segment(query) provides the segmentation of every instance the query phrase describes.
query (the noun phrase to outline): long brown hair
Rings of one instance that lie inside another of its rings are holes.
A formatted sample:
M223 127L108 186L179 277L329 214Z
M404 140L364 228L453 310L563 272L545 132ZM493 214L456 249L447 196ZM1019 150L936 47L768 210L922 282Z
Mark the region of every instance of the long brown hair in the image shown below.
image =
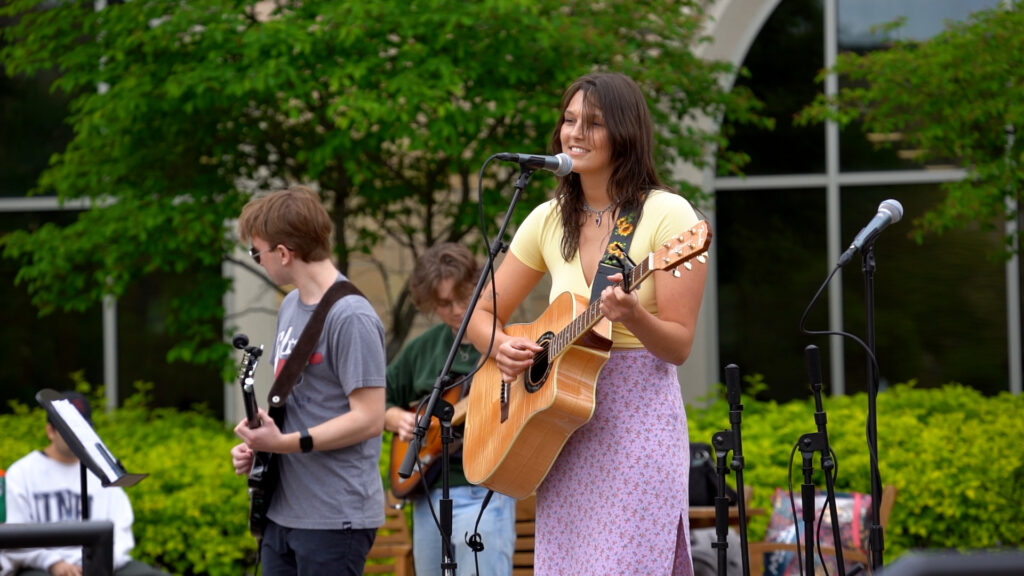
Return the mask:
M657 176L653 152L654 141L651 117L643 92L631 78L618 73L593 73L579 78L570 85L563 95L559 119L553 131L550 146L555 154L562 152L561 130L565 120L565 111L576 92L583 91L583 111L581 121L586 129L593 124L594 109L601 111L608 136L613 167L608 192L614 210L635 210L640 215L645 194L652 189L668 189ZM559 179L556 195L564 233L561 248L563 259L570 261L578 248L580 233L580 215L585 202L579 174L572 173Z

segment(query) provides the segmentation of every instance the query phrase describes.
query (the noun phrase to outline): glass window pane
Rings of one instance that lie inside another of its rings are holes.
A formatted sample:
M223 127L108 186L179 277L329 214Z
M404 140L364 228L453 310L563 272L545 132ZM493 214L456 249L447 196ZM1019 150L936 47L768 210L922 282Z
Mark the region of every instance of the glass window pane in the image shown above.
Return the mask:
M842 198L842 238L848 243L877 212L878 204L889 197L898 200L904 207L903 219L885 230L875 242L874 298L876 347L881 377L892 384L917 379L921 386L932 387L956 381L991 394L1007 390L1006 378L1008 374L1005 265L991 256L1001 246L1002 232L971 229L927 237L921 246L910 238L911 222L937 203L943 194L935 185L843 189ZM844 330L864 339L866 322L863 258L857 255L844 270ZM866 355L858 345L846 342L846 391L866 390Z
M181 274L158 274L145 277L136 282L118 302L118 338L120 394L121 402L134 392L133 382L140 380L155 383L151 392L155 405L187 409L198 403L205 404L212 414L222 414L224 405L223 382L218 369L177 361L168 363L167 352L182 338L168 333L168 325L177 313L172 304L174 298L195 293L196 286L213 286L220 280L220 267L214 267L207 269L191 270ZM221 330L217 322L213 328L215 333Z
M972 12L998 7L1003 0L838 0L838 38L840 50L855 50L860 51L879 48L890 40L926 40L942 31L946 21L961 21L967 19ZM884 35L872 29L882 24L889 23L905 17L905 25L898 30Z
M884 48L893 40L908 40L923 41L943 31L947 21L961 21L967 19L972 12L998 6L1001 0L903 0L896 2L889 0L838 0L838 36L839 50L863 53ZM951 161L934 160L931 166L923 166L915 160L919 152L901 144L902 135L898 133L877 134L864 132L860 124L856 122L840 132L840 171L871 171L930 168L950 168ZM905 18L905 26L895 31L883 34L873 29L900 18ZM844 90L844 80L840 77L839 89Z
M823 189L719 191L716 195L716 226L715 244L719 293L720 360L722 365L737 363L743 375L762 374L769 387L768 397L781 401L808 395L808 387L803 349L813 342L799 331L799 321L810 300L827 273L825 193ZM823 326L827 321L827 307L823 305L812 310L808 325Z
M99 307L80 313L57 312L40 318L24 286L13 284L18 270L17 262L0 257L0 304L0 313L5 329L0 330L0 349L4 350L3 368L0 372L0 389L5 399L17 400L30 406L36 406L35 393L44 388L63 390L73 388L72 373L81 371L86 380L95 384L102 384L102 319ZM48 222L63 224L73 221L75 213L0 213L0 236L14 229L36 228ZM0 408L0 412L9 412L9 406L5 401Z
M750 155L752 161L742 170L749 175L804 173L824 173L825 137L822 125L797 127L793 123L793 115L815 99L818 88L814 81L817 74L823 67L823 18L820 0L787 0L781 2L758 35L742 65L750 71L751 78L737 78L737 86L747 86L766 105L761 114L774 118L776 122L775 130L762 130L735 124L726 116L723 123L724 133L729 137L731 149L742 151Z
M52 92L49 87L55 75L51 73L45 73L29 78L22 76L10 77L0 73L0 137L0 197L21 197L34 187L39 176L48 165L53 154L63 151L72 136L71 128L64 121L67 112L68 98L59 92Z

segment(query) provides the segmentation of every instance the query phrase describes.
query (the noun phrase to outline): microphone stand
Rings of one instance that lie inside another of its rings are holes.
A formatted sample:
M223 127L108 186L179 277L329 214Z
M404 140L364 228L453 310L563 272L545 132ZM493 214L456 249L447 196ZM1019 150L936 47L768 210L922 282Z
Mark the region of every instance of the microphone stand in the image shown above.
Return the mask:
M818 432L801 436L799 444L803 459L804 483L802 487L802 499L807 573L814 574L814 508L815 500L814 485L811 478L813 473L813 453L818 450L821 455L821 465L826 481L827 504L829 508L838 574L842 576L846 574L843 553L840 527L835 499L834 482L834 473L835 465L828 439L826 423L827 419L823 407L821 393L822 385L820 359L818 346L810 345L805 348L810 385L814 395L816 411L814 416Z
M732 449L733 455L730 468L736 472L736 486L742 569L743 576L749 576L749 558L748 551L744 484L743 479L744 459L742 451L741 420L743 406L740 401L739 366L730 363L725 369L725 376L730 412L731 430L723 430L713 435L712 443L715 448L718 474L715 503L716 533L717 541L711 544L717 550L718 576L727 576L728 524L728 499L725 495L725 475L728 473L725 462L727 452Z
M870 464L872 517L869 535L870 561L872 571L877 570L883 563L884 539L883 529L880 524L880 509L882 493L881 480L878 463L877 438L877 422L876 399L878 391L879 374L876 368L875 351L874 302L874 275L875 267L874 242L870 242L861 250L864 281L866 320L866 341L870 355L867 362L868 388L868 397L867 436L869 447Z
M441 466L442 492L439 525L441 533L442 556L441 573L445 576L454 576L457 566L455 562L451 541L453 504L450 495L450 476L449 447L452 440L451 421L454 414L454 407L440 396L451 380L450 371L459 347L466 332L470 318L493 267L494 260L500 252L504 252L508 246L501 241L509 224L515 207L534 170L521 163L521 172L514 185L515 190L511 202L495 239L490 248L489 255L467 306L467 311L463 318L441 372L435 383L422 416L418 421L404 459L398 471L400 477L407 478L411 475L413 467L416 463L423 439L430 424L431 417L437 416L441 424L442 453Z

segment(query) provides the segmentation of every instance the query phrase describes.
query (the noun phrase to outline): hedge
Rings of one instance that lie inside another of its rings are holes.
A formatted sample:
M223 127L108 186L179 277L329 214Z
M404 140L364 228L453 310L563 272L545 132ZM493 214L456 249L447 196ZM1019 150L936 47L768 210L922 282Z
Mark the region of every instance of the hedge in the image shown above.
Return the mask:
M237 576L253 572L256 546L246 527L248 500L245 479L235 476L228 451L238 440L225 424L202 407L189 411L147 407L149 384L137 383L137 392L120 408L110 413L104 412L102 390L91 393L88 385L79 381L77 389L88 395L93 405L93 425L98 435L129 472L149 474L141 482L125 489L134 506L136 546L132 557L159 566L174 574L187 575ZM48 444L44 429L45 417L42 408L12 404L13 414L0 415L0 428L6 432L0 440L0 466L5 468L25 454Z
M1003 393L991 398L958 383L932 389L917 389L914 382L893 386L877 394L876 405L879 472L883 484L894 484L899 490L884 537L886 563L911 549L962 549L1019 548L1024 546L1024 452L1021 448L1024 437L1024 396ZM777 487L786 488L790 480L789 463L793 447L803 434L817 432L814 401L809 389L807 399L780 404L756 400L744 395L741 422L745 485L754 486L754 506L771 511L770 497ZM868 397L864 393L823 399L829 442L837 458L837 490L870 493L870 459L866 436ZM728 403L720 397L706 407L688 410L690 442L710 442L714 432L731 428ZM797 452L791 475L797 501L803 479L801 454ZM750 541L762 539L768 516L756 516L750 521ZM814 457L816 487L826 488L819 456ZM735 474L729 474L728 483L735 485Z
M963 385L951 384L938 389L919 389L911 383L892 386L877 397L879 459L882 482L898 486L899 492L885 536L887 564L907 550L925 548L967 548L1024 547L1024 452L1020 448L1024 432L1024 397L1004 394L988 398ZM137 384L138 392L112 414L94 409L95 430L130 472L145 472L149 476L127 491L135 509L136 558L181 575L235 576L254 573L255 542L245 527L248 502L244 479L233 474L228 453L237 440L226 425L202 407L189 411L147 407L148 384ZM808 391L808 399L780 404L743 397L742 432L746 484L755 487L753 506L770 510L770 497L775 488L787 486L789 456L799 436L816 431L813 401ZM837 489L870 492L868 452L865 437L867 397L863 394L823 399L830 442L838 460ZM14 403L11 414L0 415L0 467L5 468L25 454L46 444L42 409ZM728 402L718 397L704 407L688 407L690 441L710 442L713 433L730 427ZM750 540L762 538L768 516L751 517ZM91 395L96 408L103 404L101 389L90 394L88 385L80 382L77 388ZM798 455L792 478L797 491L803 479ZM385 444L380 467L386 473L389 448ZM760 385L756 376L748 379L752 392ZM824 488L823 476L816 470L815 483Z

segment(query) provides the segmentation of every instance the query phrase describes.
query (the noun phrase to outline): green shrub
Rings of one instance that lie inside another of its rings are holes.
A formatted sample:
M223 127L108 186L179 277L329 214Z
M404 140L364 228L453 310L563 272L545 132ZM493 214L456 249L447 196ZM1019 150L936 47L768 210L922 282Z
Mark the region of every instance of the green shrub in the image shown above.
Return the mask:
M923 548L1024 547L1024 453L1018 448L1024 435L1024 397L1004 394L989 398L961 385L918 391L912 383L892 387L877 397L880 470L883 482L900 488L885 537L887 563L909 549ZM224 423L201 408L186 412L146 407L147 385L137 384L139 392L113 413L103 412L100 392L93 396L95 430L130 472L147 473L148 477L127 490L135 511L136 558L182 575L234 576L253 572L256 542L247 531L248 501L244 479L233 474L228 453L237 440ZM745 483L756 488L753 506L769 510L772 491L789 483L788 463L793 446L801 435L816 431L813 399L779 404L745 398L742 419ZM870 492L868 452L865 437L867 405L866 394L824 398L829 438L838 462L837 489ZM5 468L29 451L46 446L42 408L13 404L13 414L0 415L0 466ZM716 431L729 428L729 405L721 398L704 408L688 408L691 441L709 442ZM763 538L768 516L751 517L750 540ZM798 452L792 476L797 495L803 479ZM824 488L819 457L815 457L815 485ZM381 473L386 477L389 445L383 447ZM88 386L80 382L79 389L88 393Z
M110 413L104 412L102 393L90 394L88 385L79 382L78 389L89 395L92 403L94 429L130 473L144 473L149 475L134 486L126 488L134 509L135 559L162 567L172 573L183 575L237 576L252 571L257 544L247 530L248 500L245 479L234 475L228 451L238 441L224 423L201 408L186 412L169 409L149 409L146 404L148 385L137 384L139 392L122 407ZM0 428L6 432L0 439L0 466L5 468L25 454L48 444L44 430L45 414L41 408L14 404L14 414L0 415Z
M899 490L884 537L887 562L908 550L926 548L961 548L1024 547L1024 455L1019 446L1024 434L1024 396L1005 393L989 398L970 388L955 383L936 389L916 389L913 382L892 387L878 394L876 401L879 469L882 483L895 485ZM814 399L808 390L808 399L779 405L743 397L742 428L745 484L755 487L753 506L771 510L770 498L775 488L788 486L790 453L801 435L816 432ZM866 437L867 395L863 394L822 398L830 444L836 455L838 474L836 489L870 493L870 460ZM707 407L688 409L690 440L710 443L713 433L730 428L728 403L720 398ZM765 515L751 518L750 540L762 539L768 519ZM803 479L801 453L796 452L792 480L797 500ZM815 485L825 489L819 455L815 457ZM736 477L730 474L729 482L732 486Z

